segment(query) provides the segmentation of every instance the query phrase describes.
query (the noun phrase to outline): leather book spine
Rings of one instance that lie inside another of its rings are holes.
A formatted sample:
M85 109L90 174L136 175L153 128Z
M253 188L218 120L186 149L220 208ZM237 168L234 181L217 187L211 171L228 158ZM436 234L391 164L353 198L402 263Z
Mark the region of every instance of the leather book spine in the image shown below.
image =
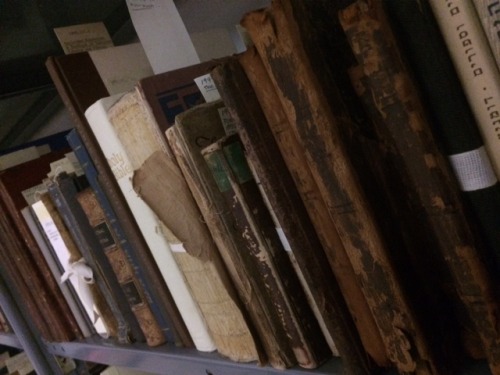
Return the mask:
M240 138L245 147L246 157L252 166L267 197L280 227L276 230L282 230L289 247L289 251L298 264L298 268L311 292L311 305L320 306L317 319L326 327L324 334L332 337L333 343L332 352L339 350L342 358L354 357L345 362L363 361L364 350L351 317L316 232L313 226L290 173L286 166L263 113L255 93L237 58L218 65L211 73L223 100L236 124Z
M55 279L52 274L46 261L31 231L22 215L21 210L28 205L22 194L22 190L29 188L41 182L39 179L43 178L49 169L49 164L63 154L63 152L49 153L33 160L7 169L0 174L0 196L4 203L9 216L13 221L27 251L27 255L36 266L37 272L44 279L45 289L45 297L53 307L48 315L58 316L57 320L60 321L60 325L56 331L59 337L58 341L69 341L76 338L81 338L82 334L74 317Z
M500 359L498 352L500 337L497 332L495 316L499 310L494 284L476 247L476 242L464 212L457 183L443 154L437 145L429 124L427 114L413 80L402 58L385 12L382 6L371 2L358 1L340 13L340 19L352 48L366 78L366 87L370 92L371 101L368 103L381 118L377 123L381 125L380 133L388 144L393 144L399 154L420 209L417 213L429 227L429 235L436 238L436 247L445 261L458 294L483 343L492 372L500 372Z
M219 111L224 110L224 104L219 100L191 108L176 117L176 124L165 132L173 153L207 225L211 233L243 303L257 333L267 356L268 363L273 367L282 369L290 366L295 360L290 348L283 346L282 341L275 334L272 321L266 312L273 309L272 305L265 292L260 291L261 284L252 272L247 269L240 250L245 246L236 229L229 208L221 194L210 171L201 154L203 147L210 144L210 140L224 137L226 133Z
M256 93L266 117L268 124L286 165L292 176L295 184L324 249L329 265L334 273L349 310L352 316L364 348L375 364L382 367L387 366L389 362L378 328L368 306L342 242L332 220L305 158L303 147L292 130L287 119L274 87L259 55L255 48L251 48L245 53L239 56L239 61L242 66ZM348 363L351 368L358 368L358 371L368 371L372 366L371 361L367 359L365 363L354 359ZM348 360L349 356L343 359Z
M294 19L295 15L287 11L287 1L274 1L270 8L250 13L244 17L242 24L249 32L272 80L291 126L304 148L306 159L341 238L380 332L389 358L399 371L432 374L436 366L436 361L422 333L422 329L394 267L387 244L359 178L345 147L339 129L348 127L350 120L342 108L332 107L325 97L317 73L313 70L308 56L301 41L300 32Z
M48 191L40 195L40 201L32 205L33 210L39 215L40 207L37 205L43 205L53 225L50 229L57 233L63 245L60 249L54 249L64 271L70 270L71 265L81 261L83 256L53 201ZM77 278L75 285L78 289L79 295L86 313L90 320L93 324L96 332L101 335L109 337L117 337L118 333L118 322L97 283L93 282L88 284L88 290L92 300L91 304L85 295L86 290L79 287ZM45 224L42 221L42 216L37 216L41 224ZM54 233L51 233L51 240L56 240ZM50 182L47 181L46 187L50 186Z
M296 274L275 230L274 224L256 183L246 162L242 147L237 136L233 135L222 139L204 149L202 153L217 181L219 188L226 198L231 207L235 222L241 236L246 239L246 264L252 272L261 276L264 282L269 297L279 312L275 324L279 324L284 331L299 365L306 368L316 368L328 357L323 349L328 345L314 318ZM322 345L323 350L315 349Z

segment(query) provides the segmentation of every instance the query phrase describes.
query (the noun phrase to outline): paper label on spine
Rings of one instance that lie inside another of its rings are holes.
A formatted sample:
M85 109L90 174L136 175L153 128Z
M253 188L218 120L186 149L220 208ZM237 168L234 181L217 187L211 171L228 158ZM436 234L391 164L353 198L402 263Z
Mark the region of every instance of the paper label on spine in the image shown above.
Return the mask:
M171 243L169 244L172 251L172 252L177 253L186 253L186 250L183 244L181 243Z
M220 95L212 78L210 74L208 74L195 78L194 80L206 102L209 103L221 99Z

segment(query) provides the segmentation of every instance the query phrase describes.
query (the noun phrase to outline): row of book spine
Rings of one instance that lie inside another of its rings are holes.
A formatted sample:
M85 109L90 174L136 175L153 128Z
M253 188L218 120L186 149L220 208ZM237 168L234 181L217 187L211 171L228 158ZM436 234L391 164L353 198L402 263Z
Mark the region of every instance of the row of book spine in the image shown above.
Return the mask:
M388 367L405 374L432 375L457 373L466 358L486 360L493 374L500 374L500 337L496 327L500 300L497 291L500 254L500 187L495 166L495 86L485 86L488 119L479 118L455 60L445 23L458 14L478 17L472 2L375 0L333 1L273 0L269 7L247 13L240 21L253 42L243 53L140 79L128 92L116 94L107 89L87 52L48 58L47 67L76 127L65 137L68 147L7 169L0 173L0 271L23 299L37 328L46 341L69 341L97 335L126 344L142 340L155 347L167 343L214 352L237 362L256 362L283 369L297 365L313 370L333 356L340 357L348 374L374 374ZM220 96L206 101L194 79L209 75ZM459 24L455 33L465 47L481 49L467 28ZM474 67L486 75L486 64Z

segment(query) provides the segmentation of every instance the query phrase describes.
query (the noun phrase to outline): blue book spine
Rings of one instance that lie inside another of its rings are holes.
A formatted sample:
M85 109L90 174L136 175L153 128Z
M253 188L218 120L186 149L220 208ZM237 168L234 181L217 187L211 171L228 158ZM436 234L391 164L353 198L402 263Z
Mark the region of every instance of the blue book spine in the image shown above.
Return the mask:
M106 194L100 184L98 177L98 173L76 129L72 129L67 135L67 140L83 170L89 183L102 207L114 233L134 271L136 277L139 282L151 310L163 332L167 341L172 343L176 342L174 331L171 323L165 311L156 300L154 290L149 287L148 276L144 269L139 266L140 262L135 250L129 241Z

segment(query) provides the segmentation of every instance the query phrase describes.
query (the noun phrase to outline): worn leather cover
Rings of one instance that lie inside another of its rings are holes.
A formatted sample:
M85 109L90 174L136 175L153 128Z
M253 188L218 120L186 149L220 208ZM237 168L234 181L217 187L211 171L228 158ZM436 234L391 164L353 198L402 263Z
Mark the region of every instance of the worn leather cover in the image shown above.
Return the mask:
M285 332L299 365L306 368L316 368L329 356L325 350L327 346L326 342L313 315L289 258L280 240L272 219L244 156L242 145L237 135L225 137L204 149L202 153L216 181L219 188L231 210L235 226L240 237L244 239L244 257L245 265L250 272L260 277L261 286L260 291L266 294L274 306L269 313L274 320L274 324Z
M364 96L365 102L377 118L375 124L381 138L397 152L407 177L407 188L415 202L414 214L419 216L423 225L427 225L428 237L435 239L434 247L445 261L458 295L482 341L492 371L497 374L500 370L500 358L498 354L500 338L496 328L496 316L500 307L496 298L495 287L477 248L473 234L466 217L456 181L444 155L435 141L427 115L415 85L398 49L396 40L382 7L378 4L359 1L341 13L340 19L352 48L365 76L364 89L370 93Z
M438 285L450 285L441 281L445 274L443 262L436 259L436 255L429 237L422 229L418 215L413 215L408 203L410 199L403 186L405 177L401 172L401 161L384 142L378 139L370 115L366 113L355 91L356 85L351 84L351 76L357 63L338 19L338 11L353 1L349 0L341 2L318 1L313 3L299 0L292 0L290 3L294 13L301 16L296 18L301 34L302 41L314 71L319 72L321 77L320 83L331 108L341 117L348 115L352 120L339 129L349 157L358 173L359 179L373 208L375 218L385 236L388 250L398 272L399 281L406 293L427 341L437 353L435 357L450 370L453 366L460 344L459 333L466 331L458 326L454 316L449 287L446 291ZM433 306L432 313L427 307ZM431 267L436 272L428 272ZM365 95L369 96L370 92L366 90Z
M294 180L286 164L259 102L267 101L261 105L270 111L268 118L274 121L273 114L282 111L263 68L260 58L255 49L251 48L240 56L220 65L212 71L212 76L236 124L241 140L245 147L247 158L252 165L287 240L300 272L308 285L313 303L319 310L317 314L336 345L332 350L338 350L347 366L363 367L366 357L360 338L335 277L322 244L310 218L306 207L300 196ZM257 87L255 92L241 65L247 69ZM360 307L366 309L366 303ZM262 97L257 97L257 90ZM330 257L335 258L333 252ZM311 207L310 213L314 214ZM332 232L330 227L327 232Z
M224 103L220 100L209 103L201 104L186 111L176 117L176 124L166 131L167 138L181 170L217 246L236 288L241 300L247 311L267 356L267 360L271 366L282 369L290 366L296 362L290 347L287 343L284 331L276 331L271 315L266 313L274 308L265 291L261 291L262 284L251 271L245 265L245 261L240 249L245 247L243 239L239 236L234 224L230 209L219 190L208 166L205 162L201 153L202 149L216 139L223 138L226 134L219 111L224 109Z
M429 375L435 365L435 359L423 335L422 330L392 262L387 244L359 178L342 140L340 129L349 126L350 120L340 102L327 101L320 84L321 73L316 74L302 43L299 29L287 1L274 1L269 9L247 15L243 20L243 25L249 32L272 80L291 126L304 150L305 158L342 240L348 256L382 337L389 358L401 372L416 372ZM327 95L335 95L334 91Z

